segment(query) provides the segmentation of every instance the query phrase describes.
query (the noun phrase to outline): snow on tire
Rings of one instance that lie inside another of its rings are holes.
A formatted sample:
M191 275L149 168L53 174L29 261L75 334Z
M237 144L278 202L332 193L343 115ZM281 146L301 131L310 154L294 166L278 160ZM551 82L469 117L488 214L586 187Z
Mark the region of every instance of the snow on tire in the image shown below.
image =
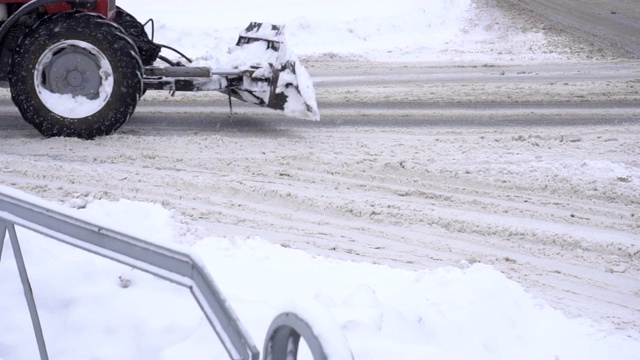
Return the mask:
M121 28L99 15L81 12L67 12L44 18L23 36L13 55L9 79L13 101L25 120L45 136L62 136L89 139L112 133L125 123L133 113L142 92L142 77L143 69L137 49Z

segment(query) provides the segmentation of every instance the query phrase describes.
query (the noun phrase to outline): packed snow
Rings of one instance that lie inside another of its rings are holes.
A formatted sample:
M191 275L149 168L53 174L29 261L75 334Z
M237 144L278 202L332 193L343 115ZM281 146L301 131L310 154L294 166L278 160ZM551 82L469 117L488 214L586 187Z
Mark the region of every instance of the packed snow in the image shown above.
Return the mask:
M176 246L199 255L260 350L270 321L281 311L295 309L317 328L331 353L342 354L345 342L355 359L640 359L640 338L636 330L622 333L585 316L569 316L537 297L490 265L462 260L458 265L415 269L391 267L364 260L329 258L274 244L278 240L249 234L239 226L219 226L226 234L213 233L175 209L160 203L133 201L124 197L118 201L97 199L87 196L71 201L61 198L50 206L79 217L154 242ZM330 1L279 1L277 7L255 0L220 2L197 0L177 9L174 1L120 0L118 4L143 21L153 16L156 40L205 59L233 45L239 31L252 20L285 24L289 46L303 58L333 56L374 60L493 63L561 61L568 55L545 51L548 39L539 30L519 31L494 11L469 0L400 1L367 3ZM19 228L18 232L51 359L226 359L226 354L189 291L142 272L92 255ZM582 194L599 181L620 184L615 190L633 200L640 188L638 167L612 163L599 154L575 163L557 163L543 160L553 146L582 154L589 152L587 142L570 134L557 139L545 133L539 136L506 139L502 133L487 130L470 136L487 138L476 151L487 154L484 162L469 164L467 173L435 164L455 182L472 184L472 177L492 177L505 182L495 185L516 188L518 178L542 178L538 183L551 188L576 176L594 179L578 183L576 193ZM11 247L7 237L0 253L0 360L37 359L39 357ZM496 225L486 230L495 238L525 229L521 236L539 236L540 218L524 224L493 223L500 211L513 210L505 201L496 201L490 210L473 198L442 191L442 196L453 196L484 217L468 219L442 226L459 226L461 238L470 226ZM422 161L465 160L462 152L454 154L431 154L432 158L377 164L379 173L367 175L398 186L392 192L404 197L412 183L396 184L392 174L401 173L418 185ZM368 200L347 199L353 191L336 186L336 194L351 202L353 217L404 215L402 203L384 213L374 213ZM524 162L491 166L499 151L523 152L532 146L539 150L541 158L521 157ZM638 246L638 231L616 229L617 223L602 236L623 239L628 248L617 250L631 254ZM261 146L250 139L239 143L230 138L219 145L239 154ZM372 132L369 144L360 144L367 152L384 151L378 161L392 158L393 149L380 149ZM588 135L617 149L625 143L624 134L604 136ZM336 144L319 144L293 156L310 157ZM437 214L435 202L429 205L435 212L424 217L435 225L451 214ZM567 232L580 236L590 227L577 220ZM316 193L310 180L307 195L324 202L332 194ZM117 136L124 152L138 151L124 136ZM309 219L309 232L322 231L322 219ZM199 140L209 143L211 139L195 138L187 150L197 152ZM536 203L515 209L523 213L533 213ZM28 198L18 190L2 187L1 191ZM119 181L132 181L134 173L117 175ZM362 243L375 237L362 228ZM300 213L298 227L304 230L306 213ZM103 166L102 178L116 177ZM601 215L615 210L602 208L592 211ZM242 218L243 207L228 216ZM80 141L68 140L77 149L83 149ZM580 209L590 207L586 199L581 199ZM432 136L447 139L447 130ZM300 173L312 173L312 168L299 168ZM10 174L12 170L6 164L2 171ZM245 216L260 217L259 211ZM149 149L144 156L155 157ZM339 178L349 182L349 174Z

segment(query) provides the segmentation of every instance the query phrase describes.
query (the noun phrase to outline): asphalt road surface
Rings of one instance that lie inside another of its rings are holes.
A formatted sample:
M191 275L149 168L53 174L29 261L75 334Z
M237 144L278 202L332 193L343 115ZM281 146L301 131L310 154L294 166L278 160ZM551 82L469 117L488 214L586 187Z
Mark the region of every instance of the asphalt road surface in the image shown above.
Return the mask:
M636 0L501 0L497 0L499 6L514 9L521 12L531 11L532 21L540 21L547 22L549 28L559 31L567 31L578 37L582 41L614 51L622 57L640 58L640 3Z

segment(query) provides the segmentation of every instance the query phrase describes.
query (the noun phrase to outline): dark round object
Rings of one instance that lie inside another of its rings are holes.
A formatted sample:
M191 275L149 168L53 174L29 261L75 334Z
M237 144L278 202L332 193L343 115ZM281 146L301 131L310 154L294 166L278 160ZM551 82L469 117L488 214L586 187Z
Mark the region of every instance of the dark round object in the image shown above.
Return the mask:
M22 37L13 55L9 79L13 101L25 120L46 137L61 136L88 139L110 134L124 124L133 113L142 92L143 76L143 67L135 44L130 40L121 27L96 14L74 11L49 16L41 20Z

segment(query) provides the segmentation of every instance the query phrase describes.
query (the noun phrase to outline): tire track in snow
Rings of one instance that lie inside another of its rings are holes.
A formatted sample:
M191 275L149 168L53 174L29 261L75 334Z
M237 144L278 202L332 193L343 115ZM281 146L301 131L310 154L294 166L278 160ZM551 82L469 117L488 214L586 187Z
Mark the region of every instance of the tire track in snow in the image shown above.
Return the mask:
M566 111L557 111L552 127L525 123L518 126L501 125L503 112L486 113L495 126L474 127L449 114L439 126L429 123L431 113L412 112L418 123L405 127L396 126L392 119L368 127L369 116L385 117L384 109L378 106L363 112L361 125L325 124L300 126L274 123L256 117L206 128L187 114L176 114L174 123L142 124L135 119L117 135L90 141L67 139L41 139L26 128L11 128L1 133L0 182L41 196L78 207L95 198L157 202L184 215L190 221L220 235L257 235L286 246L304 249L315 254L349 260L367 261L415 269L481 261L496 266L531 291L572 315L593 317L626 329L640 328L638 249L640 234L640 149L637 144L640 129L637 122L609 122L605 124L562 126ZM625 79L611 84L626 100L636 95ZM352 97L355 103L367 104L381 94L378 90ZM606 102L606 92L590 92L582 86L589 99ZM537 91L535 83L525 92L513 93L523 99ZM578 122L592 112L585 108L572 118ZM443 99L456 89L455 85L441 88ZM488 99L498 99L501 95L486 87ZM326 99L331 99L331 86L324 88ZM573 97L572 87L567 88L566 102ZM637 109L625 108L625 119ZM480 116L474 110L464 116ZM394 104L401 113L403 103ZM387 93L397 96L392 86ZM145 113L154 114L153 106Z

